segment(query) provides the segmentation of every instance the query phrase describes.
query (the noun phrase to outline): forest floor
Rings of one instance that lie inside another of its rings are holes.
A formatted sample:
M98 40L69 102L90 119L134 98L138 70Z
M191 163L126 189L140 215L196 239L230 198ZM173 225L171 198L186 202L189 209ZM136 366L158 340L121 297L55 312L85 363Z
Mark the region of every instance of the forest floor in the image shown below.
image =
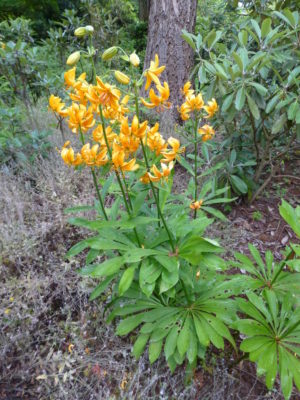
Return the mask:
M93 203L93 187L87 172L80 175L62 165L58 155L54 152L45 160L39 160L33 169L20 171L16 173L4 168L0 169L0 202L2 206L0 217L0 303L0 400L66 399L70 400L115 399L166 399L237 400L282 399L277 385L269 394L262 380L256 377L255 367L247 362L242 362L230 370L225 361L212 355L205 368L199 365L190 386L184 386L184 368L177 368L174 374L170 373L162 357L151 367L146 354L136 361L131 354L132 341L129 337L121 338L114 335L114 325L106 325L103 307L99 301L89 302L88 296L96 282L77 276L76 271L84 262L78 257L70 262L64 258L66 251L85 235L84 231L69 226L63 210L72 205ZM207 236L217 238L228 252L237 251L247 252L247 246L250 241L264 253L268 249L272 250L276 258L280 258L280 253L293 234L277 212L281 197L295 205L300 203L300 188L296 181L287 178L283 183L276 182L251 206L243 202L233 205L227 223L217 222L210 228ZM184 172L179 168L176 173L177 190L181 190L182 182L186 181ZM293 175L297 175L294 168Z

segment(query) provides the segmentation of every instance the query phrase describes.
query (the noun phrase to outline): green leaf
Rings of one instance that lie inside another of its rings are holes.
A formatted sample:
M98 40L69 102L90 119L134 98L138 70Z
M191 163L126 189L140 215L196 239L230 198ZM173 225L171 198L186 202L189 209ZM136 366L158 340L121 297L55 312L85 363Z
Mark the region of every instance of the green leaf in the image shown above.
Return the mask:
M265 38L271 30L272 19L268 17L269 18L265 18L262 24L261 29L261 34L262 38Z
M109 285L111 281L115 278L115 275L111 276L109 276L109 277L105 279L98 285L96 287L92 292L90 295L89 300L91 301L99 297L106 289Z
M246 88L242 87L237 91L235 102L235 106L238 111L240 111L243 107L245 102L246 94L245 89Z
M227 219L225 215L220 211L211 207L206 206L202 206L201 209L214 216L218 218L223 221L227 221Z
M79 271L80 274L84 276L98 277L105 276L109 276L114 274L118 272L122 265L124 265L124 258L121 256L104 261L103 263L90 266L83 268Z
M143 258L159 254L160 252L159 250L143 248L134 248L136 249L131 249L125 253L123 255L124 261L129 263L138 262Z
M194 265L197 265L199 258L199 256L203 254L201 253L218 252L222 251L219 245L215 242L208 239L196 236L191 236L182 243L179 247L179 255L183 258L190 262Z
M133 349L132 351L136 359L139 359L143 352L145 348L150 335L148 334L140 334L134 344Z
M238 36L240 43L242 46L246 46L248 41L248 32L245 30L243 30L239 32Z
M66 254L66 258L70 258L75 256L84 250L89 247L87 240L84 240L79 242L70 248Z
M139 325L140 325L143 320L144 315L142 314L137 314L139 315L134 315L127 318L121 321L118 326L116 330L116 334L120 336L122 336L126 335L132 331Z
M250 111L254 118L258 120L260 117L260 113L258 108L255 102L249 94L246 94L247 100L249 107Z
M196 45L193 39L193 37L190 33L183 29L182 31L182 35L181 35L184 40L194 49L192 50L196 50Z
M133 214L136 215L137 215L140 210L142 206L145 202L145 199L149 191L145 190L138 193L138 194L132 203L133 209Z
M257 92L262 96L266 96L268 94L268 90L262 85L258 83L254 82L249 82L249 86L250 85L256 88Z
M242 60L240 56L235 52L232 53L234 59L236 62L241 72L243 72L244 68Z
M234 188L234 189L243 194L246 194L248 191L248 187L246 183L239 177L236 175L230 175L230 181Z
M120 297L121 296L128 290L132 283L134 277L136 266L137 265L133 265L125 270L120 280L118 289L119 293Z
M257 350L262 347L264 347L269 344L272 343L272 338L265 336L255 336L248 338L244 339L240 346L240 348L243 352L247 352L250 353Z
M168 360L171 355L175 352L177 344L178 332L178 327L176 324L170 331L166 339L164 349L165 356L167 360Z
M128 250L128 245L126 244L120 243L116 241L104 238L100 236L90 238L86 239L86 241L89 247L96 250Z
M291 11L287 9L285 9L282 13L278 11L274 11L274 13L277 17L281 19L293 28L294 28L295 24L295 19Z
M276 134L281 131L285 124L287 118L285 113L282 113L278 119L277 119L273 125L272 130L272 134Z
M275 107L280 98L280 96L281 95L277 94L268 102L266 109L266 113L269 114Z
M187 351L189 346L190 336L190 323L191 321L189 316L187 316L185 320L184 324L178 336L177 343L177 348L179 352L179 353L182 357Z
M224 341L222 337L207 321L203 316L200 316L200 318L202 325L206 332L210 340L216 348L220 349L224 349Z
M179 263L177 258L174 256L166 256L162 255L160 256L156 256L154 257L156 261L164 267L167 271L172 272L177 272L179 267Z
M162 349L163 341L164 340L159 340L161 341L152 342L150 343L149 348L149 360L152 365L159 357Z
M251 18L251 23L259 39L260 37L261 39L261 31L259 26L256 20L252 19Z
M211 326L218 334L227 339L232 345L235 350L236 350L236 345L234 340L229 330L225 324L219 319L215 317L212 315L208 315L204 313L203 312L203 317Z
M194 325L197 335L199 342L205 347L207 347L209 345L210 341L208 335L205 330L200 319L194 314L193 313L193 317Z
M162 273L161 278L160 289L160 293L166 292L174 286L175 286L179 279L179 274L178 270L171 272L164 270Z
M299 206L295 209L288 203L284 200L282 200L282 204L279 207L280 214L283 219L287 222L299 238L300 238L300 216L298 212L296 211L299 207Z
M222 107L221 109L224 114L230 107L233 101L234 93L230 93L232 94L227 95L224 101L223 102Z
M187 352L187 357L189 361L190 364L194 362L196 359L197 358L198 342L197 338L193 330L191 330L190 333L190 337L189 346Z
M279 346L279 366L280 378L281 388L285 399L289 399L291 395L293 383L292 377L293 379L293 377L289 367L290 363L289 357L287 355L287 351L281 346Z

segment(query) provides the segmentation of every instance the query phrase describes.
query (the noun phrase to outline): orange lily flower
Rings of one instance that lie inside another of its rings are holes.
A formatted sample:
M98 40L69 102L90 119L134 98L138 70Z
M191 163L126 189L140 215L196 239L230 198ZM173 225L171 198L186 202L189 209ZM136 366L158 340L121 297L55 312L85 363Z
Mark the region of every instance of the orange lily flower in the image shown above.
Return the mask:
M184 151L184 147L180 149L180 144L179 140L172 137L171 136L168 140L168 144L171 146L172 150L170 149L171 150L162 151L161 153L164 157L161 161L161 162L166 163L168 163L172 161L176 158L177 154L181 153Z
M182 119L185 120L189 119L189 114L194 111L200 111L203 107L204 109L204 102L201 93L197 95L197 96L193 94L189 95L186 99L186 100L181 106L179 110Z
M157 182L161 180L161 179L165 179L167 181L172 169L173 169L175 163L171 162L167 165L163 163L161 163L162 171L161 173L155 165L152 166L151 170L154 175L153 175L149 173L148 172L149 178L152 182Z
M158 77L164 70L165 68L165 66L163 66L159 67L159 58L157 54L155 54L155 60L150 62L150 67L149 69L145 71L144 75L146 78L145 90L147 90L150 86L152 82L153 82L158 85L160 84Z
M189 88L191 88L191 82L189 81L187 81L181 90L183 95L187 98L188 97L194 94L194 90Z
M75 158L75 156L74 151L72 147L67 148L70 144L70 141L67 141L63 146L63 147L61 151L61 156L63 160L67 165L72 166L76 166L81 165L83 161L81 155L82 154L77 153Z
M107 83L105 83L98 77L96 77L97 82L97 86L95 87L98 97L96 104L101 104L105 106L109 106L113 108L118 109L118 102L121 94L119 90L115 87ZM92 102L94 101L89 100Z
M94 129L94 130L92 134L93 136L94 141L99 143L102 146L106 146L106 143L103 132L103 128L101 124ZM106 132L106 136L109 144L110 146L113 142L116 137L117 139L117 135L114 131L113 133L111 126L107 126L105 130Z
M138 138L140 139L144 137L147 129L147 125L148 121L145 121L141 124L139 124L139 120L135 114L131 123L131 127L129 127L128 122L128 118L123 118L120 129L120 132L125 135L130 136L128 135L133 135Z
M88 109L83 105L82 104L78 105L77 103L73 103L71 107L68 108L69 122L69 128L73 131L71 132L77 133L80 128L82 132L86 132L95 125L95 120L93 116L92 108L90 106Z
M112 159L115 169L120 169L123 171L134 171L140 167L137 163L136 165L136 159L134 158L127 162L125 162L125 153L124 149L120 145L115 142L113 144Z
M140 145L140 139L132 135L126 135L122 133L121 132L118 138L119 143L121 144L126 153L126 154L133 153L137 151Z
M130 97L129 95L125 95L124 97L118 105L118 108L113 108L109 106L105 106L103 109L103 114L105 118L111 120L111 124L115 121L122 122L123 119L125 114L129 112L129 108L127 107L126 107Z
M63 108L65 107L65 105L60 98L60 97L55 96L52 94L49 99L49 106L52 110L52 111L57 113L63 117L66 117L68 114L68 110Z
M91 149L89 142L82 147L81 152L82 159L83 159L86 165L91 166L100 166L104 165L108 162L107 153L107 149L105 146L99 153L99 145L97 144L93 145Z
M144 184L148 184L150 181L149 175L147 171L140 179L140 183L141 182Z
M166 101L168 100L170 94L169 87L167 81L166 83L165 81L163 86L159 84L159 85L156 86L158 91L160 94L160 96L156 95L153 89L150 89L149 93L150 101L152 102L146 102L144 98L141 98L141 101L144 106L150 109L161 106L161 109L167 108L166 109L170 108L171 104L171 103Z
M82 73L78 78L76 81L76 67L73 68L65 72L64 75L65 85L68 87L76 87L80 86L85 79L86 77L86 73Z
M192 202L190 205L190 208L195 210L199 210L201 207L203 203L203 202L202 198L201 200Z
M162 150L166 150L167 144L160 133L158 131L159 127L159 123L156 123L152 128L148 130L147 137L144 141L145 145L146 145L153 151L155 151L156 155L157 155L161 154Z
M208 105L207 105L203 107L208 114L206 117L209 118L213 117L214 115L218 110L218 105L215 99L214 98L210 101L208 101Z
M205 125L199 128L198 131L199 134L202 135L202 141L206 141L210 140L214 136L215 132L213 128L209 125L205 124Z

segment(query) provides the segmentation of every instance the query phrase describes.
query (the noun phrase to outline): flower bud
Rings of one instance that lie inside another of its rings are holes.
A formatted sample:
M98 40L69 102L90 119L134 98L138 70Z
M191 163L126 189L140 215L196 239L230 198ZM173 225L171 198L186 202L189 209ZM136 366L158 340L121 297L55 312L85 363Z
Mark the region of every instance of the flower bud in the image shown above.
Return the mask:
M72 66L76 64L80 59L80 51L75 51L77 52L72 53L68 58L66 63L67 65Z
M89 34L93 34L94 30L93 26L89 25L88 24L85 28L87 33Z
M85 36L88 33L86 27L81 27L77 28L74 32L74 34L75 36L80 38Z
M134 66L136 67L139 66L140 62L140 60L137 54L135 52L131 54L129 58L130 63Z
M107 61L114 57L117 53L118 52L118 48L114 46L112 47L111 47L105 50L102 55L102 59L103 61Z
M119 71L115 71L114 73L116 80L120 83L125 85L129 84L130 80L130 78L125 74Z

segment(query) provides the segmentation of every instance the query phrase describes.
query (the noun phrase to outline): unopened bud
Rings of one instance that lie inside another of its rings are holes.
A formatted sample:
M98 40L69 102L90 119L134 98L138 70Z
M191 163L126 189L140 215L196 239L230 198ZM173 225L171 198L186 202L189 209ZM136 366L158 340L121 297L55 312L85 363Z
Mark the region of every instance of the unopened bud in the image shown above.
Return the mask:
M125 74L119 71L115 71L114 75L115 75L116 80L120 83L125 85L129 84L130 80L130 78Z
M131 54L129 58L130 63L134 66L136 67L139 66L140 62L140 60L137 54L135 52Z
M118 48L114 46L112 47L111 47L104 51L102 55L102 60L106 61L111 59L112 58L117 54L118 50Z
M74 35L77 37L84 37L88 32L86 28L87 27L81 27L77 28L74 32Z
M89 25L88 24L85 28L87 33L89 34L93 34L94 30L93 26Z
M72 53L68 58L66 63L67 65L72 66L76 64L80 59L80 51L75 51L77 52Z

